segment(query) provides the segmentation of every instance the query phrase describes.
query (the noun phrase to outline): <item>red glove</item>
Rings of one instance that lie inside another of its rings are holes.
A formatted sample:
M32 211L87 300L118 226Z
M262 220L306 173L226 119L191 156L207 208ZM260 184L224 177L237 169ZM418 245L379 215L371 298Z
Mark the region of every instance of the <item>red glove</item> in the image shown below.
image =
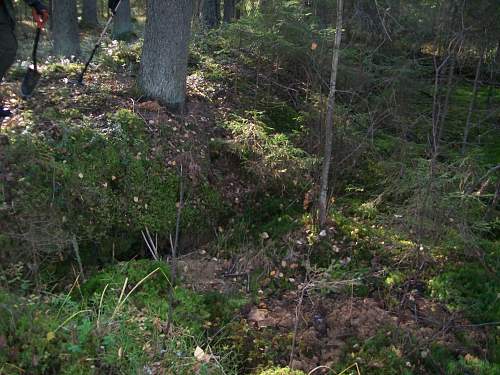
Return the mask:
M37 9L33 8L32 13L35 24L36 22L37 28L44 29L44 27L49 18L49 14L47 10L45 9L38 11Z

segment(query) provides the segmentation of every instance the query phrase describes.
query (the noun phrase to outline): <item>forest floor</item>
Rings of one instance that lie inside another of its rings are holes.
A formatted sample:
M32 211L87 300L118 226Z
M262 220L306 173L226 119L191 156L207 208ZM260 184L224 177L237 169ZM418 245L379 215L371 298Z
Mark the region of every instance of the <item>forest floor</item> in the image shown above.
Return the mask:
M210 186L224 206L224 212L204 221L211 223L208 231L197 232L197 224L183 228L177 265L179 276L173 327L168 327L167 283L156 277L158 264L151 259L139 231L123 253L113 241L112 262L104 250L96 256L92 246L81 245L85 282L68 244L59 248L52 265L43 265L39 282L31 282L32 271L19 263L2 267L0 308L11 312L12 319L0 326L0 373L92 373L205 374L255 373L274 366L289 367L309 373L378 374L492 374L499 370L487 361L498 333L494 325L471 321L469 315L439 296L444 289L452 294L443 276L452 262L460 266L460 260L444 252L441 246L416 243L412 235L401 230L400 215L390 213L392 222L346 194L334 203L328 227L321 231L313 224L311 205L312 187L307 171L313 159L303 133L297 138L264 128L256 112L261 110L249 84L253 71L234 58L206 56L201 49L191 55L187 86L188 96L184 116L174 115L157 102L143 99L136 89L137 43L106 45L97 65L92 65L82 88L71 83L81 65L49 58L42 66L42 76L35 97L23 102L17 94L25 65L14 66L3 88L15 117L2 124L1 133L10 146L20 145L27 133L34 143L42 142L57 163L67 156L71 167L70 142L74 128L94 134L113 134L114 114L126 110L133 122L138 119L145 133L147 155L136 153L137 159L158 160L168 173L179 175L190 187L188 200L196 202L198 189ZM34 169L2 154L5 178L15 192ZM159 240L163 257L171 262L167 235ZM22 55L29 56L29 30L23 32ZM498 295L491 308L491 316L498 312ZM50 196L53 185L39 191ZM84 197L90 185L77 192ZM75 179L87 180L87 171ZM12 215L16 209L3 208ZM68 171L77 176L80 170ZM109 186L97 178L96 183Z

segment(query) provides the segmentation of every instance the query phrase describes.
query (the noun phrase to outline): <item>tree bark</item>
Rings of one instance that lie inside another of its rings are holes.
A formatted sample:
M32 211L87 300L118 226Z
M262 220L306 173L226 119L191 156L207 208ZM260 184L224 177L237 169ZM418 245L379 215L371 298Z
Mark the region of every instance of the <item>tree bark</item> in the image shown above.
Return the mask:
M236 16L236 0L224 0L224 5L223 22L228 23L234 20Z
M78 56L80 53L80 42L78 26L76 0L53 0L53 39L54 45L53 50L55 55L69 57Z
M200 16L200 23L204 29L213 29L217 27L220 21L220 0L202 0L201 8L199 18Z
M116 15L113 22L113 30L112 34L114 39L119 40L125 40L129 38L132 31L131 13L130 0L122 0L117 10Z
M53 12L53 0L48 0L48 4L49 18L49 29L52 33L53 29L53 16L52 18Z
M190 23L193 7L192 0L149 0L148 5L146 26L139 78L139 85L147 97L155 99L175 110L182 110L185 99L187 62L188 58L188 47L190 36Z
M330 82L330 88L327 106L327 110L325 136L323 165L320 183L319 210L319 216L320 226L324 225L327 219L328 199L327 201L328 193L329 177L332 153L332 152L334 117L336 90L336 85L340 50L342 35L343 13L343 0L338 0L337 5L337 18L335 43L332 60L332 68Z
M83 0L82 9L82 25L87 26L85 27L95 28L99 26L98 15L97 17L98 12L97 5L97 0Z

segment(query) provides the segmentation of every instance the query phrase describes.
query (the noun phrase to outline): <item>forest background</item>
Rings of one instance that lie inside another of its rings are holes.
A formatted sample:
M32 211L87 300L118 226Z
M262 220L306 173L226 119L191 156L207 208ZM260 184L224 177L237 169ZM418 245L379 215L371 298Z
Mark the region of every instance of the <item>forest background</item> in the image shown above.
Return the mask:
M109 35L105 39L81 87L73 84L110 14L105 0L51 0L51 23L43 34L40 50L42 79L33 98L23 102L17 92L30 60L34 31L29 8L17 0L19 58L1 87L14 116L0 128L0 373L11 374L341 374L500 374L500 235L500 23L500 7L497 0L201 0L123 0ZM323 191L327 211L321 217Z

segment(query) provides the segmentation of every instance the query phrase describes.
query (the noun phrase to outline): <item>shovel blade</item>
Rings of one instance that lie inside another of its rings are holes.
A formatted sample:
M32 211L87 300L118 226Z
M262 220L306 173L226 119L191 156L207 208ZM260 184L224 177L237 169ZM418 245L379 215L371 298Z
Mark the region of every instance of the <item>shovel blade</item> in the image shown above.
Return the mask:
M39 72L31 68L28 68L28 69L23 80L21 87L21 96L25 99L30 98L33 94L41 75Z

